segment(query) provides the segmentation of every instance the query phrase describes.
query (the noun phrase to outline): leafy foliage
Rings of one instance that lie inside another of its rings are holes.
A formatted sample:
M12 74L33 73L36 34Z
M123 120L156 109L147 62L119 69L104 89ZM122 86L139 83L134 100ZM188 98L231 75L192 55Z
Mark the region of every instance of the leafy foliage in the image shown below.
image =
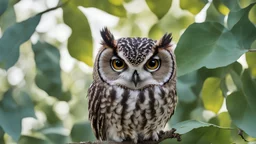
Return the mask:
M93 48L100 46L94 43L93 38L99 43L99 34L95 34L96 28L98 33L103 26L110 25L117 38L121 36L148 36L158 40L165 32L172 32L176 55L178 70L177 90L179 102L174 115L168 123L169 127L176 128L179 133L183 134L181 143L174 140L166 140L161 144L176 143L182 144L195 143L215 143L219 144L236 143L247 144L237 133L237 129L244 131L245 138L249 141L256 141L255 125L256 117L256 101L255 97L256 89L256 52L255 1L245 0L214 0L210 2L203 0L171 0L167 1L161 0L157 1L149 0L110 0L106 1L94 0L56 0L56 6L59 1L59 6L55 7L44 0L39 0L44 7L40 9L31 7L28 12L22 11L21 7L26 1L8 0L0 0L0 143L39 144L54 144L84 141L95 141L88 117L86 92L92 80ZM44 23L50 23L54 23L52 27L47 29ZM104 21L109 16L118 21L116 22L110 20ZM55 14L61 9L60 14ZM67 34L70 29L72 34ZM61 27L66 29L57 30Z

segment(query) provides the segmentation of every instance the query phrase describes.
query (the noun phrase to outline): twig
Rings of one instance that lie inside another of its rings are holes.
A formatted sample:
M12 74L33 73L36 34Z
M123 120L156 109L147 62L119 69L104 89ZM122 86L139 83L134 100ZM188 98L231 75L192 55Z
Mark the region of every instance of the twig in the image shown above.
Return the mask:
M245 139L244 134L243 136L244 131L240 129L238 129L238 135L246 142L247 142L249 141Z
M69 0L65 1L65 2L60 4L55 7L51 8L37 14L40 15L46 13L50 11L55 10L62 7L67 4L69 4L67 3L71 0Z
M163 141L164 140L169 139L170 137L170 139L174 138L178 140L176 141L181 141L181 135L177 133L175 133L176 129L172 128L174 129L164 132L160 132L159 135L159 140L157 141L143 141L138 143L141 144L157 144ZM134 144L133 142L129 141L118 142L110 141L99 141L97 142L81 142L67 143L70 144Z
M256 49L249 49L248 52L256 52Z

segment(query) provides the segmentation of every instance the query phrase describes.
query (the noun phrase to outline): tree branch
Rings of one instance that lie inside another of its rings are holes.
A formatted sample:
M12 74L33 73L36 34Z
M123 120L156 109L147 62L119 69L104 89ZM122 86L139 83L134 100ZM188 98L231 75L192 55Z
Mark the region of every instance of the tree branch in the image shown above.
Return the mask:
M163 132L163 131L159 133L159 140L157 141L144 141L138 143L140 144L157 144L167 139L171 139L174 138L178 140L176 141L181 141L181 135L177 133L175 133L176 129L172 128L174 129L168 130L170 131ZM110 141L99 141L97 142L81 142L67 143L70 144L134 144L133 142L129 141L118 142Z

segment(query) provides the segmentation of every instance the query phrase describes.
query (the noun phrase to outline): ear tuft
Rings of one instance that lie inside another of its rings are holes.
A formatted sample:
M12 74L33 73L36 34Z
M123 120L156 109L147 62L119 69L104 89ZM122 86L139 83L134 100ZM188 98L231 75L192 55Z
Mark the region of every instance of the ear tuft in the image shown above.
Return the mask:
M157 46L155 47L160 48L166 48L170 47L170 44L172 40L172 34L171 33L167 34L167 33L157 42Z
M116 48L116 42L113 35L108 29L109 28L105 27L100 31L101 36L103 40L102 45L105 45L111 48Z

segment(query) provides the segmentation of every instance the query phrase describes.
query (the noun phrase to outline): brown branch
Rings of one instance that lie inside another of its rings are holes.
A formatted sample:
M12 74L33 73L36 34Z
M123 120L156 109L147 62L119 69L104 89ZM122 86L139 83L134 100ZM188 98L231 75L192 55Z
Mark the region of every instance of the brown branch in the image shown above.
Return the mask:
M176 129L172 128L174 129L164 132L160 132L159 135L159 140L157 141L143 141L138 143L141 144L157 144L167 139L171 139L174 138L178 140L176 141L181 141L181 135L177 133L175 133ZM118 142L110 141L99 141L97 142L81 142L67 143L70 144L134 144L133 142L129 141Z

